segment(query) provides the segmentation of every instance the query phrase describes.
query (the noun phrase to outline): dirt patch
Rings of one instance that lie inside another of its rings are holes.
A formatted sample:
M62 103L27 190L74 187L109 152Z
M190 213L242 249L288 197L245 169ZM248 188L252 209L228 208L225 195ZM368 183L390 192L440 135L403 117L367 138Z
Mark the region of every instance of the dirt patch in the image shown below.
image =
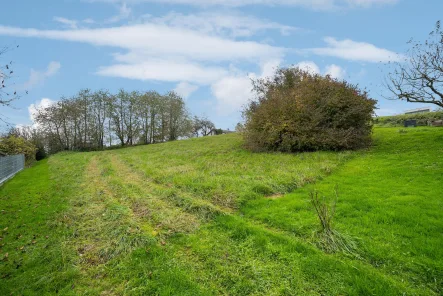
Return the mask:
M270 199L278 199L284 197L284 194L280 193L275 193L277 194L270 195L265 197L265 198Z
M144 204L140 202L134 202L133 206L132 204L131 207L132 211L137 218L140 218L149 217L151 213L150 212L149 208Z

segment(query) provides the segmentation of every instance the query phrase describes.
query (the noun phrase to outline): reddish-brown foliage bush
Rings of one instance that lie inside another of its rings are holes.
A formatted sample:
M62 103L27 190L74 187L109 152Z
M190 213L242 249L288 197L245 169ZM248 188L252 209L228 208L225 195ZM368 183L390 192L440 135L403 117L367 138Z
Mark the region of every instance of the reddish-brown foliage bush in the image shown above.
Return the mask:
M367 147L371 142L372 117L376 102L368 97L367 93L346 82L310 73L297 68L288 68L286 69L279 69L274 77L254 81L254 88L257 94L257 99L251 102L243 112L246 120L244 134L246 147L255 151L283 151L287 152L304 151L353 149Z

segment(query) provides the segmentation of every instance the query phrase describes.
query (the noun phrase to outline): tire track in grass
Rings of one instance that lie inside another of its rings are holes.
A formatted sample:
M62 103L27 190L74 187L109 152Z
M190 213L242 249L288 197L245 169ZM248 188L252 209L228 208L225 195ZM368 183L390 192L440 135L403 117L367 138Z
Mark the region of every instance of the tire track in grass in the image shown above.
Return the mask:
M98 157L94 155L90 160L85 171L85 182L81 185L77 194L73 200L72 208L65 216L74 231L66 243L76 250L78 256L75 263L81 271L82 276L77 280L75 291L81 294L93 294L118 295L124 288L124 281L116 286L114 280L108 276L107 264L112 260L123 257L138 248L144 247L153 243L153 238L140 230L139 221L135 221L128 208L118 202L113 191L106 186L104 174L99 165Z
M200 222L197 216L186 212L180 208L163 200L157 195L158 191L153 184L148 181L143 180L124 165L113 156L106 155L106 157L102 159L102 163L109 172L108 185L116 192L119 199L128 206L139 220L148 222L153 226L152 233L155 235L167 236L176 233L187 233L195 231L199 227Z
M188 231L188 236L171 237L167 246L171 251L170 255L176 260L178 265L186 266L187 270L191 271L198 283L210 291L216 290L216 294L226 295L231 294L244 295L243 292L257 292L264 286L268 286L267 291L283 291L277 282L285 275L288 282L294 282L292 273L294 266L283 268L280 262L266 258L260 258L259 254L255 254L253 259L248 264L251 254L256 252L246 246L251 242L244 242L243 247L239 248L230 239L218 229L213 227L207 228L205 222L209 221L207 215L199 215L197 210L197 217L200 221L199 226L204 223L202 231L196 228L192 231ZM120 189L127 199L131 199L136 206L145 201L145 206L154 206L156 210L165 212L165 209L176 207L175 199L171 201L169 192L170 188L156 184L133 171L116 156L112 154L109 158L111 167L106 163L106 167L110 168L114 177L109 185ZM208 258L208 250L198 243L203 234L205 243L216 251ZM273 279L266 279L260 274L279 274L280 276ZM162 223L168 232L170 224L170 219ZM258 289L251 287L261 281L266 281L266 284L260 284ZM183 193L178 190L174 190L174 196L183 196ZM190 204L201 202L188 196ZM189 248L194 244L198 244L197 250ZM231 215L220 210L218 215ZM152 197L156 192L163 197ZM174 216L172 217L185 219L186 216ZM175 233L180 233L180 229L175 228ZM236 255L229 258L229 254ZM159 199L154 202L150 199ZM168 235L175 234L173 233L165 233ZM159 215L159 219L165 215ZM286 276L282 270L286 270ZM190 209L186 207L182 210ZM174 222L179 225L182 223Z
M190 270L199 283L209 290L214 290L219 294L242 294L247 291L259 290L251 287L252 283L257 283L261 280L266 280L258 274L276 274L275 270L279 270L278 275L283 276L282 270L288 270L281 267L280 262L261 258L257 255L249 264L246 255L254 253L252 249L245 247L239 249L231 240L215 228L211 228L211 232L208 232L208 228L204 226L201 232L197 228L192 231L188 232L188 236L171 237L167 247L171 249L170 255L180 262L176 264L186 266L186 270ZM155 206L156 210L165 212L167 208L175 207L176 203L170 200L167 187L156 184L134 172L115 155L110 156L111 165L114 169L115 179L111 180L111 186L120 187L128 198L138 203L146 202L148 206ZM207 257L207 249L200 249L199 239L203 234L205 237L204 241L217 251L212 256L213 260ZM275 282L268 279L265 284L269 286L274 285L275 291L281 291L281 287ZM153 198L152 193L159 193L162 197L154 203L148 200ZM199 226L208 220L206 215L199 215ZM170 218L161 224L169 231ZM196 243L199 250L192 250L188 247ZM172 233L165 233L168 235L181 232L176 227ZM226 253L237 254L227 260ZM175 190L175 196L183 196L182 192ZM174 216L172 217L185 219L187 216ZM286 276L292 277L292 273L287 271ZM192 197L188 197L192 203L196 203ZM258 270L248 271L249 267ZM282 277L273 279L278 282ZM224 212L219 212L223 215L230 215ZM173 222L178 225L183 224L175 221ZM165 215L159 215L159 219ZM292 270L293 266L288 269Z
M183 212L196 217L202 221L208 221L218 215L230 214L232 210L228 208L224 208L216 205L173 187L160 184L151 179L146 177L141 173L133 169L126 164L117 155L113 154L110 156L112 165L115 169L115 173L119 176L114 180L124 185L124 183L131 185L133 190L139 190L141 194L144 194L150 198L155 198L160 205L169 208L176 208ZM120 181L125 179L125 183Z
M115 163L107 154L100 154L93 164L92 175L101 176L98 181L94 180L91 184L93 188L100 193L104 190L109 205L109 200L126 209L127 218L129 221L125 227L131 227L128 229L136 229L140 236L149 238L145 244L130 245L133 247L124 251L126 252L116 254L117 263L111 263L109 267L109 273L116 276L111 282L121 282L121 290L126 292L135 290L137 295L142 291L147 294L177 294L177 291L184 295L208 295L212 293L206 290L202 291L201 287L193 281L187 272L188 267L176 262L176 258L167 249L167 238L177 233L189 233L195 231L199 225L198 218L178 208L167 203L153 195L149 184L140 183L141 180L118 163ZM134 262L146 262L137 269L133 267ZM135 272L139 275L143 273L143 278L133 278L130 274ZM128 274L122 277L121 270ZM121 222L122 218L117 218Z
M129 166L154 182L166 186L173 186L181 191L223 208L237 210L244 202L258 197L291 192L298 188L321 179L326 176L354 156L354 153L303 153L296 155L266 153L256 154L251 154L246 151L225 151L218 146L212 147L205 145L188 147L188 149L183 149L187 143L174 144L170 143L160 144L163 149L151 147L136 147L129 150L112 151ZM170 144L175 146L170 152L165 146Z
M369 280L359 280L361 285L360 290L368 292L372 280L377 280L374 290L381 291L386 288L390 295L406 289L392 278L384 276L369 266L359 263L347 265L342 262L351 260L340 258L335 258L324 254L309 244L283 231L267 228L248 219L242 219L232 214L224 212L220 216L222 223L217 217L215 222L202 225L201 229L190 232L185 236L171 239L171 255L189 269L201 285L220 294L234 294L241 295L250 294L273 295L300 293L307 294L328 293L337 294L346 291L353 285L349 281L350 276L356 269L360 277L369 277ZM135 172L115 155L110 155L111 163L118 172L116 180L120 183L123 176L127 187L132 187L134 194L152 192L157 192L161 197L168 188L154 183ZM324 288L333 284L341 283L335 291ZM305 260L306 254L313 258L312 262ZM179 190L175 190L178 196L184 194ZM330 272L337 274L331 277ZM348 266L358 266L352 268Z

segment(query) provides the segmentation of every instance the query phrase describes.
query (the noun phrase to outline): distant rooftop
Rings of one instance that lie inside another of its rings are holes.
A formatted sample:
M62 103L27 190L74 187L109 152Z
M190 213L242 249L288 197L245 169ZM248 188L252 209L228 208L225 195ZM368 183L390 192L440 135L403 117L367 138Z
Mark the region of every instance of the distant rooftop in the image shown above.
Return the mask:
M404 114L408 114L421 113L431 112L433 110L429 107L425 107L427 108L419 108L408 110L405 111Z

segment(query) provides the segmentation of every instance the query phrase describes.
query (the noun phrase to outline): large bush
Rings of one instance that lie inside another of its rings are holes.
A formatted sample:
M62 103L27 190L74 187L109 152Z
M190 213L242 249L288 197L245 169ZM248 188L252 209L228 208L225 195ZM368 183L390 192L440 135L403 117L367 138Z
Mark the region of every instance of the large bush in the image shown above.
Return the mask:
M21 137L17 137L12 135L11 136L0 138L0 151L4 152L10 155L24 154L25 156L26 165L30 165L35 161L36 153L37 149L34 144Z
M290 68L286 69L279 69L274 77L254 81L254 88L258 96L246 107L244 114L246 121L244 133L246 146L250 149L256 151L283 151L287 152L304 151L353 149L365 147L371 144L372 117L376 102L368 97L367 93L344 81L339 81L326 76L315 75L297 68Z

